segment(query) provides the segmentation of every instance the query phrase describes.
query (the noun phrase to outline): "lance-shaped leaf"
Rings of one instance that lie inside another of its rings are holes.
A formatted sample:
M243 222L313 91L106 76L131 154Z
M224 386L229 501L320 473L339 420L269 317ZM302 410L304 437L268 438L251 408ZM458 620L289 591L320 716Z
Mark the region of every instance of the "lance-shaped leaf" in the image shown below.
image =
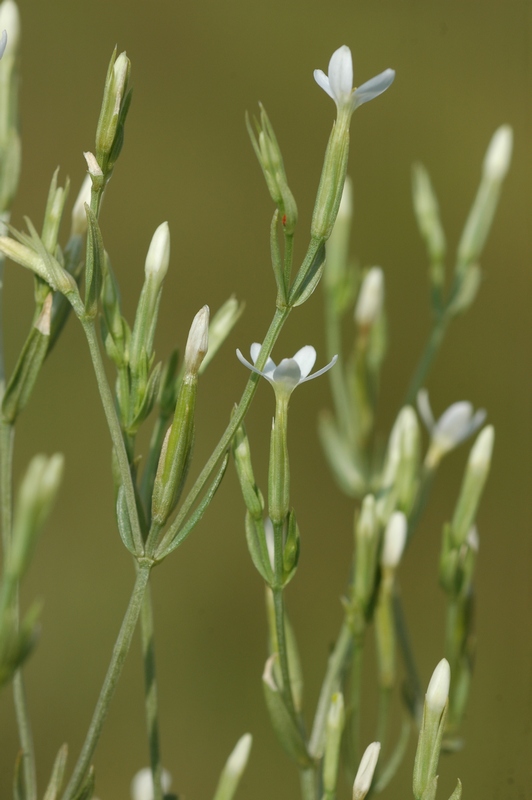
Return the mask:
M96 316L102 283L102 277L105 267L105 251L102 237L98 222L95 215L90 208L88 204L85 204L85 209L87 216L87 244L85 278L85 311L88 317L93 318Z
M273 729L282 747L290 758L303 768L312 767L313 761L309 754L300 729L288 709L282 694L275 681L273 671L277 655L273 654L266 663L262 678L264 692L266 703Z
M68 748L66 744L63 744L59 750L55 760L50 781L46 790L43 800L58 800L59 795L63 781L67 760L68 752Z

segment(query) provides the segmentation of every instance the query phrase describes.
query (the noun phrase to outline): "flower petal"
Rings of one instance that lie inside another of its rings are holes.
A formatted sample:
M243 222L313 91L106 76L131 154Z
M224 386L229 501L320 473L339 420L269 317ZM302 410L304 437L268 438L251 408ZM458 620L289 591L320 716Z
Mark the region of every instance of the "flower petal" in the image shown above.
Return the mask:
M302 383L306 381L311 380L323 374L333 367L336 362L338 358L338 355L335 355L329 364L319 370L308 377L301 378L300 383Z
M306 345L302 348L294 355L293 359L298 363L301 373L301 378L306 378L309 374L313 367L316 359L316 351L314 347Z
M253 343L250 349L251 357L254 364L255 364L259 356L262 345L261 343ZM272 359L268 358L265 365L263 372L266 375L270 375L272 374L276 366Z
M335 99L332 91L330 87L329 79L322 70L316 69L313 74L316 82L333 100Z
M328 77L331 90L337 103L344 103L350 101L353 87L353 72L351 51L348 46L344 45L333 53L329 63Z
M257 374L262 376L268 379L266 375L249 362L244 357L239 349L237 349L236 352L237 357L243 365L244 365L249 369Z
M277 387L281 387L291 393L301 381L301 371L298 363L292 358L288 358L282 360L275 370L272 376L272 380Z
M392 69L387 69L363 84L355 90L352 100L353 106L353 110L359 106L373 99L384 92L393 83L395 76L395 71Z
M461 401L453 404L447 409L437 421L433 435L437 439L445 438L453 447L461 441L466 436L470 426L473 412L472 404L466 401Z

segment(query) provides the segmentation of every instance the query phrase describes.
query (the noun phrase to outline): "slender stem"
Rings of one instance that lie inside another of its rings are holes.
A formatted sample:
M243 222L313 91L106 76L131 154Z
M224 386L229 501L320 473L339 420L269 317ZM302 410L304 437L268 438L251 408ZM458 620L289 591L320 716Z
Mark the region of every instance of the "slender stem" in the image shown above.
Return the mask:
M81 320L86 336L100 394L113 444L117 458L124 487L127 506L135 545L138 556L143 553L144 547L139 523L135 492L122 432L112 395L107 379L97 339L94 323L88 320Z
M273 588L273 593L278 652L283 684L283 692L288 709L296 724L299 725L298 716L295 709L291 685L290 676L284 619L284 607L283 590L279 588Z
M23 767L24 783L27 800L37 800L37 789L35 755L34 745L22 674L20 669L14 674L13 687L13 694L20 745L23 753ZM11 541L13 496L12 473L14 442L14 426L1 419L0 424L0 483L2 536L4 559L7 555ZM13 590L13 600L15 612L18 618L18 591L16 586Z
M448 314L443 313L435 322L424 351L418 363L405 398L405 404L414 404L417 394L425 382L433 361L439 350L443 341L447 328L451 318Z
M332 696L337 689L349 658L353 639L351 630L346 620L343 621L334 649L329 658L326 672L321 689L308 748L311 755L318 759L323 755L325 739L326 722Z
M318 792L316 771L314 768L300 769L300 783L302 800L318 800Z
M177 528L186 517L222 457L226 451L237 429L248 410L259 382L259 377L256 373L252 373L247 383L240 401L232 416L231 420L226 429L183 503L176 519L172 526L172 531ZM269 329L263 342L261 353L255 367L259 369L263 368L270 354L282 328L291 310L288 306L281 309L277 309ZM174 534L169 530L158 547L161 553L170 542L170 537Z
M395 627L400 651L401 652L407 675L406 685L407 697L410 711L416 722L420 723L423 706L423 694L411 645L406 620L403 609L398 584L396 580L393 598Z
M417 527L427 504L431 491L436 469L424 463L423 467L419 487L416 494L414 504L408 516L407 546L410 541Z
M361 707L362 681L362 672L364 645L364 633L354 638L354 644L351 664L350 687L350 712L351 710L349 737L350 747L347 767L350 783L353 783L360 758L360 729Z
M93 757L114 692L130 647L149 578L151 567L150 563L144 563L139 566L135 583L126 613L124 617L118 637L114 646L111 659L89 728L79 757L68 785L63 795L63 800L71 800L81 788Z
M348 441L352 446L355 441L355 434L351 409L351 403L345 379L345 372L342 349L342 341L339 316L336 311L334 299L326 288L325 297L325 326L327 353L327 359L331 360L337 354L338 362L333 370L329 370L329 378L334 406L339 425L340 431L347 436Z
M150 587L148 583L143 600L141 612L141 632L145 685L145 705L151 768L155 792L153 800L163 800L161 750L158 717L158 698L156 672L154 644L154 634L153 611Z
M392 687L380 685L379 690L378 707L377 730L376 741L380 742L382 751L384 754L388 733L389 714L390 708L390 703L392 692Z

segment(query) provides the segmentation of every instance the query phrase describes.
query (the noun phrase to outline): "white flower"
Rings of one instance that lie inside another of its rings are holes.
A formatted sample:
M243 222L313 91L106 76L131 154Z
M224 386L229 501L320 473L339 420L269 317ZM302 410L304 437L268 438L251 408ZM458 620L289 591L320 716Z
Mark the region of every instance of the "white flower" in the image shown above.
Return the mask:
M238 359L251 370L267 379L272 385L275 391L289 396L298 385L321 375L330 369L336 362L337 358L336 354L329 364L311 375L309 374L316 360L316 350L311 346L304 346L291 358L283 359L278 366L269 357L262 372L254 366L259 356L262 344L253 343L250 349L253 364L247 361L239 350L236 351Z
M353 790L353 800L363 800L366 796L370 789L379 755L381 746L380 742L374 742L366 748L361 760L354 783Z
M430 404L428 393L426 389L418 391L417 402L419 412L431 436L431 446L427 457L431 465L438 463L442 456L456 447L478 430L485 420L486 412L483 408L473 413L473 407L471 403L463 401L452 404L437 421L435 421Z
M391 69L386 70L355 89L353 89L353 71L351 51L348 46L344 45L333 53L329 63L329 72L327 77L322 70L314 70L314 77L319 86L334 100L339 110L346 109L352 113L357 107L373 99L385 91L391 84L395 77L395 71Z
M150 768L145 768L136 773L131 784L131 796L132 800L153 800L154 794L154 790L152 773ZM163 768L161 781L163 790L166 794L170 789L172 780L170 774Z
M164 222L159 225L154 234L151 241L145 263L145 274L152 276L162 283L168 269L170 256L170 238L168 222Z

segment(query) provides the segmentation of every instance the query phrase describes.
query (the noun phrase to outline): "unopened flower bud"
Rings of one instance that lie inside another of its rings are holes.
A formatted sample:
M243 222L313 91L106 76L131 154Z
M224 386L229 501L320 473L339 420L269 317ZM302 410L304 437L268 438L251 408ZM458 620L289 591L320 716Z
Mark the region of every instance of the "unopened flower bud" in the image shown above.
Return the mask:
M513 131L510 125L501 125L495 132L490 142L483 164L483 171L484 175L492 180L497 181L503 180L508 171L511 159L513 144Z
M20 35L20 16L17 4L14 0L5 0L0 5L0 31L6 31L7 37L7 42L4 53L6 58L11 55L15 55L19 45Z
M445 254L446 245L444 232L440 217L438 202L427 171L422 164L415 164L413 169L412 180L414 210L421 235L425 241L431 262L436 263L441 262Z
M374 742L367 747L362 757L355 779L353 789L353 800L364 800L370 789L379 756L381 745L379 742Z
M154 789L152 772L150 768L145 768L136 773L131 784L131 800L154 800ZM170 773L164 769L162 771L161 782L164 793L168 793L170 789L172 781Z
M407 527L408 523L405 515L402 511L397 511L392 514L387 524L384 536L384 542L381 557L381 566L386 569L396 569L400 561L406 541Z
M460 493L451 525L453 543L458 547L464 542L470 529L474 522L480 500L489 472L494 441L494 427L490 425L484 428L479 435L470 453Z
M170 240L169 227L167 221L159 225L154 234L151 241L145 263L145 271L146 277L153 277L161 284L167 272L170 258Z
M209 336L209 306L205 304L196 315L191 326L186 346L184 359L185 373L196 376L208 350Z
M442 659L437 666L432 675L426 694L421 728L419 736L414 768L413 783L413 792L416 800L422 800L426 795L427 790L432 786L436 778L439 758L447 713L450 684L451 677L449 664L446 659Z
M207 366L212 360L238 321L244 310L245 302L240 302L232 295L216 312L210 320L209 328L208 351L201 365L200 374L204 372Z
M112 169L120 152L123 134L122 130L129 103L128 86L131 64L125 52L116 57L116 49L112 56L107 73L103 99L96 134L96 158L103 172L107 175Z
M85 208L85 204L90 206L92 182L91 177L88 173L84 179L73 207L72 213L71 236L85 236L87 229L87 218Z
M248 733L242 736L237 743L227 761L221 774L216 791L214 795L214 800L231 800L236 792L238 785L247 765L252 743L252 735Z
M384 292L384 276L381 267L372 267L367 273L361 285L354 314L355 321L360 328L368 328L372 326L380 315L382 309Z
M428 686L426 694L426 702L429 709L434 713L441 714L447 701L449 695L450 681L450 667L448 661L444 658L438 664L433 673Z

